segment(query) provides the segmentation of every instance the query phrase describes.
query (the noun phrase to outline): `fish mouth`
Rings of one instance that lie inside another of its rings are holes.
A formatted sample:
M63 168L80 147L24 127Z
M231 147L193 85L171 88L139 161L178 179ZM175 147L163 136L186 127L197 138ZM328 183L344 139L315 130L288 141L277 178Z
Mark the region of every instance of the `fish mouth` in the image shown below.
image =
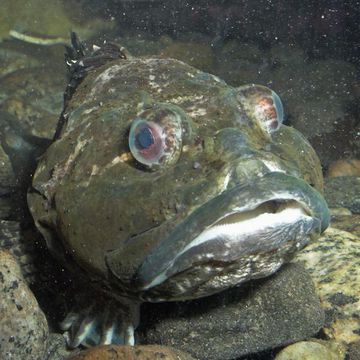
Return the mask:
M226 264L233 264L238 260L247 256L250 258L262 253L268 253L282 249L282 245L291 241L297 241L296 248L302 248L306 235L313 236L319 233L320 225L301 204L293 200L278 200L263 203L254 209L249 211L231 213L221 218L216 222L205 229L188 244L168 263L167 267L149 282L142 287L145 291L160 285L169 279L193 267L210 267L216 264L217 270L226 268ZM224 288L234 285L239 282L235 278L233 282L222 283Z
M269 173L250 184L240 185L225 191L196 210L147 256L137 272L137 286L144 292L144 299L154 301L164 298L176 300L206 296L251 279L270 275L291 258L293 254L326 229L329 223L329 213L327 205L321 194L304 181L281 173Z

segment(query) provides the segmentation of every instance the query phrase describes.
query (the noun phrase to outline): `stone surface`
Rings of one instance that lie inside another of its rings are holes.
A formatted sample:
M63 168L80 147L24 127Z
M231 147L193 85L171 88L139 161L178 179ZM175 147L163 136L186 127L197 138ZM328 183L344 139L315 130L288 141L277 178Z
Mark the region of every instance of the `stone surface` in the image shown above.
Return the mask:
M68 358L73 352L67 348L65 337L61 334L57 333L51 333L49 336L47 343L47 347L44 356L45 357L41 360L64 360Z
M306 271L300 266L292 264L286 266L272 277L243 285L220 294L190 302L163 304L156 305L152 316L146 320L150 327L144 330L145 340L149 343L159 343L189 352L197 359L214 359L223 360L236 358L240 356L288 344L295 341L299 341L315 334L322 326L324 319L318 298L315 294L313 284ZM149 314L150 306L144 310L143 319Z
M302 261L305 265L312 277L321 300L322 306L325 310L326 316L326 322L323 330L329 338L348 343L360 340L360 269L359 265L360 243L360 238L348 232L332 228L328 228L321 238L309 245L296 256L295 261Z
M352 213L345 215L340 214L336 214L331 216L331 225L334 229L335 228L349 232L354 235L358 237L360 240L360 214L350 214Z
M13 169L8 156L3 149L0 144L0 219L7 219L11 216L12 210L12 205L13 201L12 201L14 189L16 188L16 184Z
M360 341L359 341L349 344L348 348L348 352L347 357L348 355L348 360L359 360L360 358Z
M139 346L131 347L133 346L124 346L110 345L108 346L100 346L81 352L76 355L72 356L67 360L195 360L190 355L169 347L155 345Z
M0 349L0 358L3 360L42 360L46 347L46 342L48 335L48 327L46 319L37 302L34 296L26 284L21 274L20 268L15 259L6 251L1 250L0 253Z
M330 177L352 176L360 177L360 160L354 159L341 159L343 160L338 160L330 164L328 169L327 176Z
M0 104L2 112L2 122L11 128L17 135L26 136L28 140L33 137L48 139L52 139L60 113L62 108L63 94L65 86L64 71L60 72L56 67L57 64L46 64L46 65L30 68L15 71L0 80ZM13 144L14 140L6 138L1 141L14 148L21 144ZM1 130L7 134L7 129L2 130L4 126L2 123Z
M333 341L328 341L314 340L312 341L306 341L300 342L290 345L278 353L274 360L343 360L345 357L346 350L345 346L340 343Z
M3 189L11 188L15 187L15 179L14 174L10 160L8 156L5 152L2 146L0 146L0 183L1 195L4 190Z
M344 177L325 178L325 188L324 186L325 197L328 203L329 207L344 207L348 209L354 213L360 213L360 177Z

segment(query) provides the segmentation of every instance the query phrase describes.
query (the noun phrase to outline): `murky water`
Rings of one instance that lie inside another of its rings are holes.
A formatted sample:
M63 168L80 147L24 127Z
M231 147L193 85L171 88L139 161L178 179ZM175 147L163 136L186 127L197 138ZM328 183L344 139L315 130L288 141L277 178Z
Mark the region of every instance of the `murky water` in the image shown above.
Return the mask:
M110 42L126 48L126 56L172 58L177 59L207 73L213 74L234 88L248 84L259 84L269 87L279 95L284 107L284 124L299 130L310 143L319 156L324 175L360 177L360 81L359 77L360 55L360 33L359 29L360 1L287 1L283 0L237 1L193 1L123 0L89 1L2 0L0 7L0 129L2 151L14 173L14 180L9 181L8 172L0 180L1 219L5 230L9 221L19 223L27 241L43 244L42 236L35 232L26 206L26 189L31 185L32 175L41 156L52 141L63 106L63 95L69 80L68 66L64 59L65 48L71 45L71 32L75 32L87 49L96 49ZM32 282L35 293L48 318L51 332L59 332L58 321L67 312L69 296L76 296L77 288L71 289L71 274L67 274L59 265L52 263L44 245L37 249L28 245L20 251L20 256L27 252L41 264L40 271L24 267L25 274ZM253 349L242 354L255 353L251 359L274 359L278 350L272 349L303 339L296 337L264 345L257 355ZM155 332L147 334L146 326L140 325L138 340L146 342L159 341ZM311 334L320 338L346 341L351 337L331 336L319 328ZM334 200L336 207L344 207L357 214L356 201L342 206ZM12 247L5 234L0 244L7 249ZM230 299L217 299L213 305L228 304ZM152 313L144 316L148 325L154 321ZM206 301L194 303L195 308L206 308ZM221 314L214 312L214 317L221 322ZM187 314L193 312L187 308L178 310ZM230 313L224 312L230 328ZM348 332L357 336L359 332L351 328ZM248 331L237 324L239 333ZM171 313L174 309L165 306L163 310ZM161 305L155 305L156 311L161 314ZM360 309L351 309L357 317ZM349 232L358 237L356 230ZM209 329L210 337L216 335ZM344 230L354 229L346 225ZM125 156L118 161L127 161ZM351 341L360 341L355 336ZM222 355L213 355L220 360ZM53 282L58 283L52 290Z

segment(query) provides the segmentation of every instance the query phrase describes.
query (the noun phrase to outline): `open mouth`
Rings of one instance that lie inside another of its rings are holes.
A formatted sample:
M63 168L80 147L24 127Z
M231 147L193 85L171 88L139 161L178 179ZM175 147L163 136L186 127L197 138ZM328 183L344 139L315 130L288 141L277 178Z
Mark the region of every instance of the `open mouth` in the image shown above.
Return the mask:
M305 223L313 218L308 213L301 204L293 200L277 200L275 201L269 201L262 204L250 211L238 212L235 207L234 212L223 217L206 229L189 244L184 248L180 254L184 253L189 249L193 247L209 241L231 241L236 242L243 241L248 237L254 238L258 233L269 233L277 228L283 228L301 221Z
M195 266L205 266L214 262L225 264L232 264L242 258L256 254L273 251L279 248L285 243L293 242L298 247L303 247L302 242L311 235L320 233L320 221L312 216L310 210L296 200L288 199L278 199L264 202L252 210L244 211L240 208L235 208L228 214L220 218L205 229L182 249L176 255L167 265L165 269L144 286L145 291L161 284L171 277L181 273Z

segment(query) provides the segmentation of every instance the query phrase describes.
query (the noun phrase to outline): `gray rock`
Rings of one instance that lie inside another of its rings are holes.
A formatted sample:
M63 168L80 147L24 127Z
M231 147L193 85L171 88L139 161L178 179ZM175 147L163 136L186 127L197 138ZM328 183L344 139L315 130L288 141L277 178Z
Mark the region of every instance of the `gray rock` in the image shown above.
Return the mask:
M343 207L349 209L353 213L360 213L360 177L355 177L348 176L344 177L325 178L325 186L324 190L326 199L328 203L329 207Z
M47 344L47 348L43 360L65 360L71 355L78 352L77 350L73 351L71 351L67 348L66 341L64 335L57 333L53 333L49 335L49 336Z
M36 271L35 265L36 249L33 242L34 238L28 234L18 221L4 220L0 219L0 250L7 250L16 260L21 269L21 273L28 284L29 283L33 282Z
M177 348L188 352L198 359L231 359L248 354L262 351L305 339L315 334L321 327L324 321L324 315L314 289L313 284L307 273L302 266L291 264L285 266L274 276L244 285L210 297L184 303L162 304L155 308L152 316L148 320L151 325L145 332L145 338L148 343L157 343Z
M348 352L348 360L359 360L360 358L360 341L356 341L358 342L354 342L350 344L349 343Z
M0 144L0 219L5 219L9 218L12 212L12 199L14 190L16 187L16 183L14 174L10 160L8 156L3 149Z
M48 334L48 326L45 316L39 307L37 302L22 276L19 266L14 258L6 251L1 250L0 253L0 353L0 359L5 360L42 360L45 351Z
M0 185L1 193L6 190L9 189L16 187L15 182L15 178L14 174L10 160L8 156L5 152L1 145L0 146Z

